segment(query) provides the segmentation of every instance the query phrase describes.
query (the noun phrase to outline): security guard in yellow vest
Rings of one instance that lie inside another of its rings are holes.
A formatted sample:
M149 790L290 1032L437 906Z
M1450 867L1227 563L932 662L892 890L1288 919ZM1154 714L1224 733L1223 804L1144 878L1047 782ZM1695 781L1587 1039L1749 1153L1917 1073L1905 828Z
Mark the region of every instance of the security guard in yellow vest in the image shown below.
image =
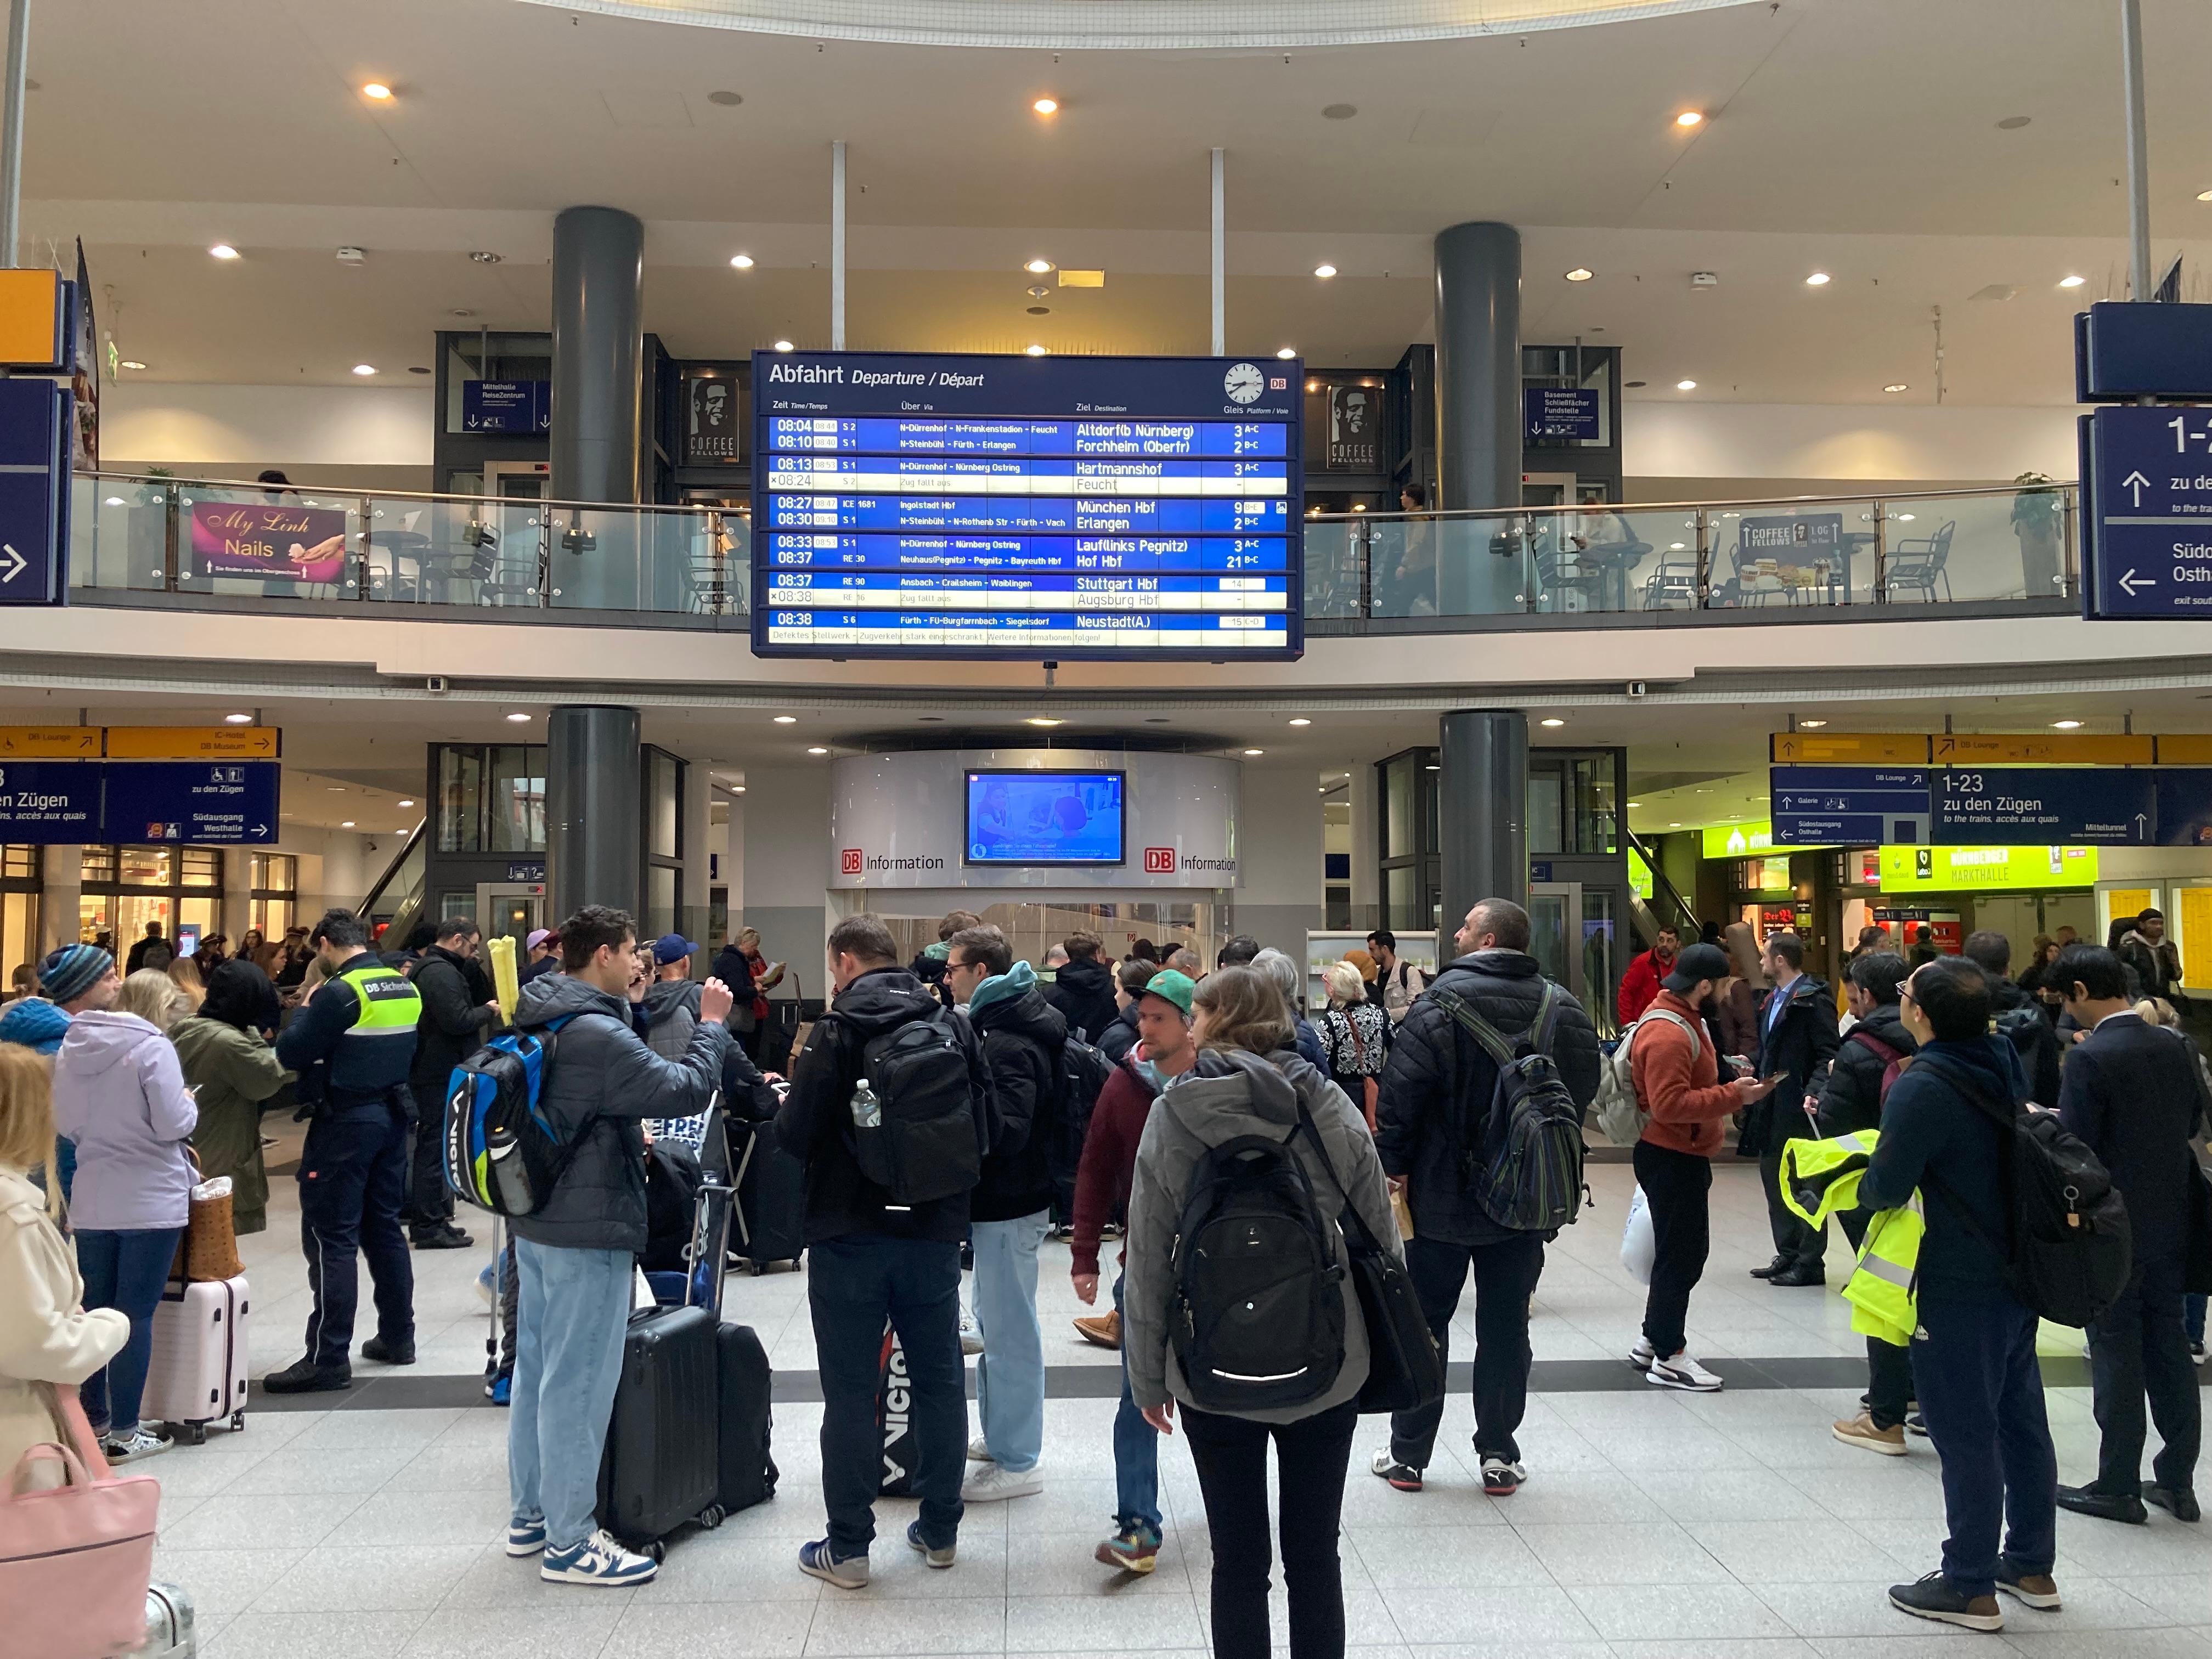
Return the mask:
M342 1389L350 1386L349 1355L357 1297L356 1255L365 1255L374 1285L378 1331L362 1348L363 1358L396 1365L415 1361L411 1261L398 1214L405 1193L409 1143L409 1080L422 1005L413 983L368 951L366 925L349 911L331 910L309 935L328 979L277 1039L276 1055L301 1078L300 1094L313 1113L300 1168L302 1241L313 1298L303 1358L264 1380L275 1395Z

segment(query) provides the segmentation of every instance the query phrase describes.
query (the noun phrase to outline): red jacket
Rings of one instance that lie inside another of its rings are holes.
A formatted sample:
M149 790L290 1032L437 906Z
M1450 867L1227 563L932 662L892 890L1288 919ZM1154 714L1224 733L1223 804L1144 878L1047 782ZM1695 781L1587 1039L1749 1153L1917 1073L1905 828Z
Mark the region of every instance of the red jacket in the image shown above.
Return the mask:
M1617 1000L1619 1017L1624 1025L1640 1018L1659 993L1663 973L1652 951L1649 951L1634 957L1621 977ZM1664 971L1672 971L1672 961L1670 957Z
M1072 1222L1072 1273L1096 1275L1098 1272L1101 1229L1118 1207L1125 1206L1130 1194L1138 1150L1155 1094L1133 1068L1134 1048L1115 1069L1093 1106L1077 1172Z
M1637 1100L1651 1116L1641 1139L1669 1150L1710 1158L1722 1147L1721 1123L1740 1108L1735 1085L1718 1083L1717 1052L1708 1028L1685 999L1662 988L1651 1002L1687 1021L1699 1032L1693 1060L1690 1036L1669 1020L1650 1020L1638 1030L1631 1053L1632 1076Z

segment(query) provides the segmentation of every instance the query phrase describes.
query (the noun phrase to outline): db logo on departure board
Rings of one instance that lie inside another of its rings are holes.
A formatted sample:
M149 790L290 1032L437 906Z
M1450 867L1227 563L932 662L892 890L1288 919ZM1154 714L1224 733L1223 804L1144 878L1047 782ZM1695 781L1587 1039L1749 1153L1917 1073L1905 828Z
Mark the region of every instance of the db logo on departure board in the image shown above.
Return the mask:
M841 851L841 873L847 875L856 875L863 873L863 849L850 848Z
M1171 874L1177 872L1177 852L1173 847L1147 847L1144 854L1144 868L1146 873Z

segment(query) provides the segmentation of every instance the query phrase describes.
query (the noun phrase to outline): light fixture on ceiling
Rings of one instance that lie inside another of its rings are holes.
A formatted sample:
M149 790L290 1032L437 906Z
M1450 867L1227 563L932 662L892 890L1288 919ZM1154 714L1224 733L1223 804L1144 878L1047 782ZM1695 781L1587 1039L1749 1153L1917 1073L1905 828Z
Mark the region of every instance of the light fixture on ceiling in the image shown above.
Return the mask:
M1040 116L1049 116L1057 112L1060 107L1059 102L1049 95L1035 100L1031 106L1032 110Z
M1578 266L1564 272L1564 279L1571 283L1583 283L1593 279L1594 274L1590 270L1585 267Z
M2197 193L2196 199L2201 202L2212 202L2212 190L2207 190Z
M487 265L497 264L502 262L504 256L495 252L484 250L471 251L468 256L471 262Z
M1805 719L1798 721L1799 726L1807 729L1822 729L1829 723L1826 719Z
M1671 829L1679 829L1682 827L1680 821L1670 821L1668 827Z
M1030 297L1042 299L1048 297L1052 291L1050 288L1042 284L1036 284L1029 287L1025 291Z
M810 756L820 757L827 755L830 751L828 748L823 746L810 746L806 751Z
M2070 274L2060 279L2057 284L2060 288L2069 289L2078 288L2084 285L2087 279L2079 275Z
M755 262L752 257L746 253L740 252L733 256L729 262L733 268L740 270L749 270L753 268Z
M346 829L352 829L356 827L356 820L344 820L340 823L339 827Z
M1312 723L1310 718L1302 717L1294 717L1286 721L1289 726L1296 727L1310 726Z
M1805 278L1805 285L1817 287L1827 285L1832 279L1828 273L1815 270Z
M2062 719L2051 723L2053 729L2063 731L2073 731L2081 728L2086 722L2076 719Z
M1674 125L1682 129L1692 129L1701 125L1705 118L1702 112L1692 110L1686 110L1679 113L1674 118Z
M1885 384L1882 389L1885 393L1901 393L1910 389L1908 383L1897 382Z
M731 793L746 793L746 786L741 784L731 787Z
M138 371L145 370L148 367L147 363L139 360L120 360L118 366L121 369Z
M1054 269L1053 262L1041 258L1034 258L1025 263L1024 269L1033 275L1045 275Z
M1313 274L1316 278L1326 280L1334 277L1337 274L1337 268L1333 264L1324 263L1315 267Z
M239 251L234 246L227 243L218 243L208 249L211 256L220 260L235 260L241 257Z
M374 376L379 372L375 366L366 363L358 363L352 368L351 372L355 375L363 377Z
M327 793L344 793L344 786L339 785L325 786Z
M361 90L362 95L373 100L384 101L391 100L393 96L392 89L387 85L380 82L373 82L362 84Z
M1047 349L1042 344L1034 343L1024 348L1024 355L1037 358L1047 354Z
M124 497L118 496L110 496L104 499L104 505L111 507L122 506L125 504Z
M1626 803L1629 807L1635 808L1639 808L1644 805L1641 801L1631 800Z
M532 717L526 712L509 712L506 718L511 723L527 723Z
M225 722L233 725L251 725L254 717L249 713L230 713L224 716Z
M1540 726L1547 728L1556 728L1563 726L1565 723L1563 718L1557 717L1547 717L1540 721Z
M1251 757L1261 756L1265 751L1259 748L1246 748L1241 751L1245 757Z
M1695 390L1698 384L1693 379L1685 379L1676 381L1676 390L1685 392Z
M416 805L416 802L411 799L404 799L396 803L400 808L410 808Z
M1058 726L1065 723L1061 718L1042 716L1032 716L1026 719L1025 723L1032 726L1047 728Z
M1276 354L1279 358L1286 361L1295 359L1297 355L1297 349L1293 346L1286 345L1279 349Z
M793 343L787 339L778 339L773 343L773 349L780 353L789 353L794 349Z

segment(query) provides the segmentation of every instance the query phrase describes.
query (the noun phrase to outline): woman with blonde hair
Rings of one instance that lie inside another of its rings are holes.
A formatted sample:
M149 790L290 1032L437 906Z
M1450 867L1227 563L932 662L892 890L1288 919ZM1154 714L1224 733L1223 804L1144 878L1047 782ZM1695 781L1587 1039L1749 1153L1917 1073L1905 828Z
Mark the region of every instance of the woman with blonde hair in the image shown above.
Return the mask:
M1381 1006L1370 999L1357 967L1346 960L1328 965L1322 975L1329 1002L1319 1025L1325 1066L1332 1079L1364 1115L1370 1129L1374 1127L1380 1076L1386 1062L1391 1025Z
M205 985L199 965L195 957L179 956L173 959L168 969L168 976L176 992L182 1000L178 1006L177 1018L187 1018L198 1010L206 996Z
M113 1006L117 1012L137 1015L166 1034L186 1010L185 994L172 980L167 970L143 968L125 977Z
M63 1205L58 1185L42 1195L28 1177L31 1166L52 1164L55 1139L51 1102L51 1062L25 1047L0 1043L0 1472L9 1471L30 1445L69 1438L58 1419L58 1389L75 1387L100 1370L123 1349L132 1331L129 1316L113 1309L84 1310L84 1290L70 1247L57 1224ZM31 1472L33 1486L52 1486L58 1477L54 1466L41 1463Z

